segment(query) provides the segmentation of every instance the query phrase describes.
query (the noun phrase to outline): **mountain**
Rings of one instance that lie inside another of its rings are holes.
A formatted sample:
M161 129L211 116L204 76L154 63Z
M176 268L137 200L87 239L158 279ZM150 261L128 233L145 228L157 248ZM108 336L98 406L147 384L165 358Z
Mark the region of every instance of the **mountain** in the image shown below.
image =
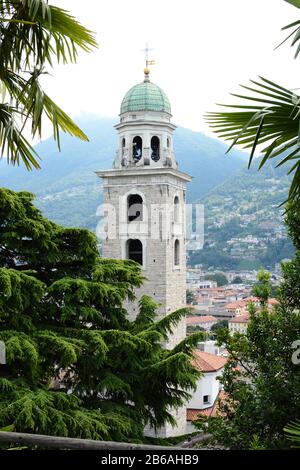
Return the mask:
M204 204L205 224L205 242L203 250L191 253L189 261L191 265L201 264L206 268L211 268L223 270L243 270L258 269L263 266L268 269L274 270L277 263L294 255L294 249L287 235L283 214L285 209L279 206L286 200L292 177L286 177L286 170L282 167L275 169L275 163L265 165L262 170L257 171L259 160L256 160L250 170L242 168L220 185L215 187L197 202Z
M97 170L111 168L116 149L116 133L113 127L118 120L88 115L75 120L91 139L87 144L62 133L61 139L61 150L60 154L52 138L46 140L35 146L41 158L41 170L28 172L22 167L14 167L7 165L3 159L0 163L0 185L17 190L29 190L37 195L36 203L47 217L59 223L70 226L80 226L94 229L97 221L95 213L97 207L101 202L101 183L94 173ZM234 149L229 156L225 156L226 146L218 140L179 126L174 135L174 147L178 163L181 170L191 174L193 179L188 188L187 199L191 201L199 198L224 181L245 165L246 154Z
M268 164L261 171L257 171L258 159L249 171L246 167L247 154L234 149L225 157L226 146L218 140L179 126L174 134L174 148L180 169L192 175L194 180L188 185L187 200L201 202L205 208L205 244L203 250L191 253L189 261L191 265L202 263L206 268L227 270L258 269L261 265L273 270L276 263L293 255L293 248L287 236L282 217L283 209L278 207L286 198L291 179L286 177L284 168L275 169L275 165ZM42 160L42 170L27 172L23 167L13 167L6 164L4 160L0 161L0 185L17 190L29 190L37 195L36 204L48 218L64 225L85 227L94 230L97 223L96 210L101 201L101 181L94 175L96 170L111 168L116 149L116 133L113 127L118 120L87 115L76 120L89 137L91 141L87 143L63 134L61 138L61 154L57 149L52 137L35 146Z

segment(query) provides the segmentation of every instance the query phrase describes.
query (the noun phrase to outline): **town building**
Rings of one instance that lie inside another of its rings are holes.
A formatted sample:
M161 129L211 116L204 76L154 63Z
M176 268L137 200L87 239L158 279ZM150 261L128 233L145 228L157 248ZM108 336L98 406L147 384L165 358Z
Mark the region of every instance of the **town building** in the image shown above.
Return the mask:
M204 289L217 288L217 283L215 281L206 280L198 282L198 288L200 289Z
M245 334L247 331L248 324L250 320L250 315L248 309L249 302L253 303L258 313L259 313L261 307L259 299L256 297L250 297L236 303L231 304L232 312L234 313L232 318L229 319L228 323L228 327L231 334L236 333L241 333ZM268 299L267 308L270 313L273 309L279 303L277 299L271 298Z
M218 345L216 341L212 340L207 340L205 341L199 342L197 348L201 351L215 355L227 357L228 353L224 346L222 345Z
M222 386L218 379L222 375L227 359L224 357L197 350L194 354L193 364L202 374L198 381L196 392L193 395L187 405L187 432L190 433L196 430L192 422L201 416L210 416L215 412L218 402L221 397Z
M211 327L218 322L218 319L210 315L206 315L202 316L198 315L194 315L192 316L188 316L186 320L187 327L200 327L207 331L210 331Z
M250 318L248 313L244 313L246 314L239 315L235 317L230 319L228 322L228 327L231 334L235 333L239 333L246 334L248 325L249 321L249 317Z
M250 303L254 304L255 308L259 310L261 307L260 303L260 299L256 297L247 297L231 303L230 303L226 305L226 309L228 313L232 318L235 317L246 314L248 311L248 306ZM269 298L271 299L268 299L267 307L270 311L279 303L277 299L273 298Z

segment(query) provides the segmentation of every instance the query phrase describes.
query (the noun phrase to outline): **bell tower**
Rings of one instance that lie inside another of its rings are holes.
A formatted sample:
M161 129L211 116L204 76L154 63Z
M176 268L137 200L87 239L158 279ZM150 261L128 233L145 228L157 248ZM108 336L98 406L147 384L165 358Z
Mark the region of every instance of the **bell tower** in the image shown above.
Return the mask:
M143 82L131 88L126 94L122 102L120 117L120 123L115 126L118 132L118 148L114 164L114 168L118 169L131 168L141 168L145 169L162 168L177 168L173 150L173 133L176 128L170 121L171 117L171 109L169 101L164 92L157 86L150 82L149 75L149 68L144 68L145 77Z
M117 131L117 148L113 169L95 172L103 181L103 191L105 223L102 230L103 244L103 256L118 259L132 259L142 266L143 274L146 279L143 286L136 290L137 301L128 303L126 307L131 319L135 319L138 309L138 300L145 294L150 296L159 304L158 313L160 318L186 305L186 272L185 203L186 185L192 178L179 170L173 148L173 133L177 127L171 121L171 108L169 100L162 89L150 81L148 66L144 70L144 80L130 89L126 94L121 104L120 121L115 127ZM178 424L177 429L166 425L159 435L163 436L180 435L185 433L185 409L175 411ZM169 339L167 347L172 348L186 336L186 323L184 318L174 330L174 334Z

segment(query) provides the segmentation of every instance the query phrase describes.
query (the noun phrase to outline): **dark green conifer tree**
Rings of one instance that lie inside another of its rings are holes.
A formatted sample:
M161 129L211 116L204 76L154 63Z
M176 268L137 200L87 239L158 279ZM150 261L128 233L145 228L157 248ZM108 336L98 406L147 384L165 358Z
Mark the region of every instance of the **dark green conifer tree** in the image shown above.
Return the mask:
M186 339L172 350L166 350L162 345L167 336L186 312L182 310L173 313L159 321L155 320L156 304L148 297L141 298L139 314L134 322L129 322L123 304L125 300L134 298L134 289L143 283L140 267L135 262L99 258L96 238L91 232L82 229L64 228L44 218L32 203L33 196L26 192L15 192L2 188L0 192L0 340L5 342L7 365L0 365L0 427L12 426L15 431L86 438L118 440L137 439L141 438L144 425L148 422L155 427L161 426L165 421L174 422L169 410L182 404L197 381L198 374L189 362L192 350L199 338L199 334Z

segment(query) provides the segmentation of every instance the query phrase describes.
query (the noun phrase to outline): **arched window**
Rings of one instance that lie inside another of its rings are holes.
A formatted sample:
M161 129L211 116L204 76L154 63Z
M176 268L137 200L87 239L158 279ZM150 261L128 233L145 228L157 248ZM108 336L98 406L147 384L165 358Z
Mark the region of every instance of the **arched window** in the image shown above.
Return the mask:
M177 223L179 222L179 200L178 196L175 196L174 201L174 222Z
M122 154L124 154L125 147L126 145L126 141L124 137L122 140Z
M133 147L132 154L133 160L137 162L138 161L141 159L142 155L142 148L143 142L142 144L142 139L140 136L136 136L133 140Z
M171 139L167 138L167 148L170 148L170 140Z
M141 265L143 265L143 246L141 241L137 239L129 239L127 242L127 258L136 262L140 264Z
M179 266L180 262L180 246L179 241L180 240L176 239L174 245L174 264L175 266Z
M128 196L127 204L128 212L128 220L129 222L134 221L139 221L143 220L143 200L141 196L137 194L132 194Z
M158 137L157 136L153 136L151 139L151 156L152 160L156 162L157 161L160 159L160 142Z

